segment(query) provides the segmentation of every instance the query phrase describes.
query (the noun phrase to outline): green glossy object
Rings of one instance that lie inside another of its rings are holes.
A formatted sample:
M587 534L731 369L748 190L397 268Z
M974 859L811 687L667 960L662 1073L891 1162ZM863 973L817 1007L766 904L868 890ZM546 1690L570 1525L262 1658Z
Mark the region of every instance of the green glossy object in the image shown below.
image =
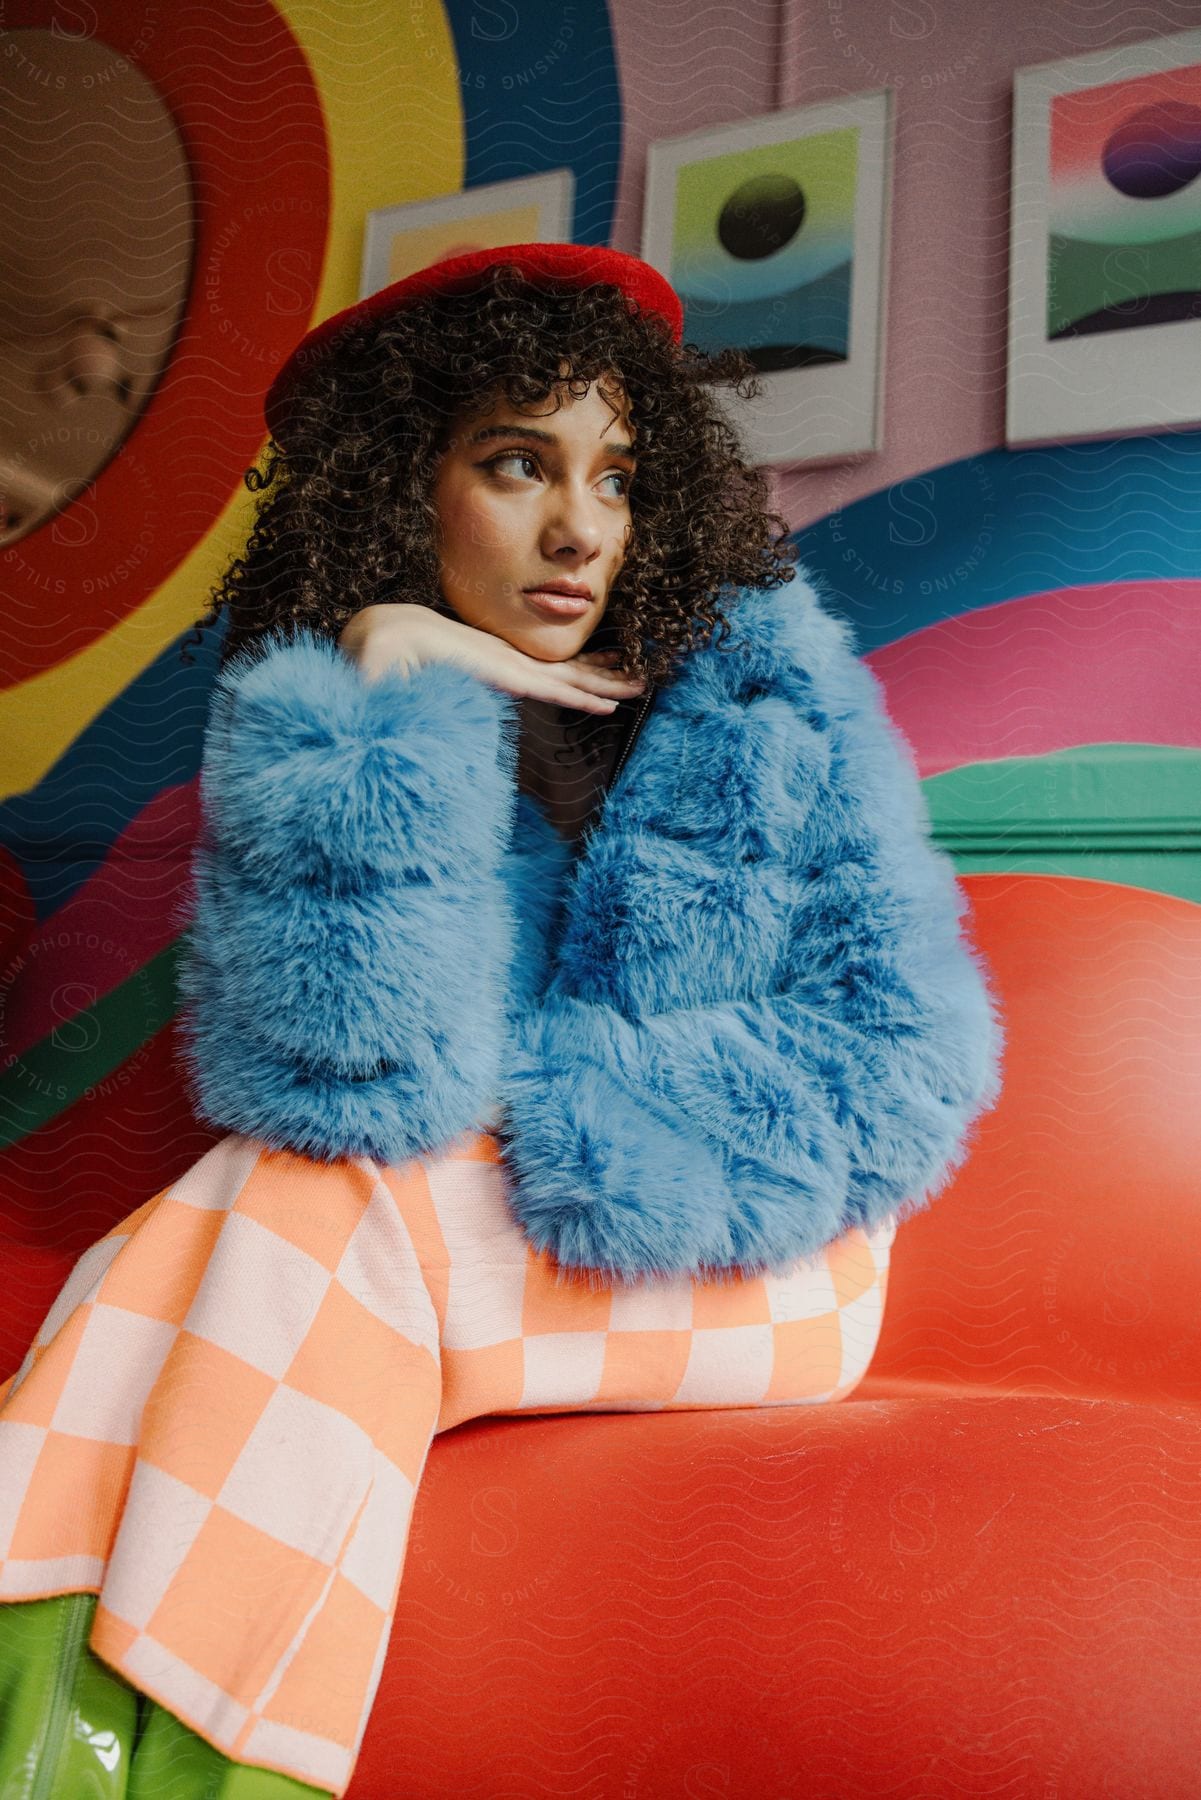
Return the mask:
M92 1593L73 1593L32 1601L0 1603L0 1800L329 1800L330 1793L276 1772L233 1761L128 1682L91 1651L88 1641L97 1598Z

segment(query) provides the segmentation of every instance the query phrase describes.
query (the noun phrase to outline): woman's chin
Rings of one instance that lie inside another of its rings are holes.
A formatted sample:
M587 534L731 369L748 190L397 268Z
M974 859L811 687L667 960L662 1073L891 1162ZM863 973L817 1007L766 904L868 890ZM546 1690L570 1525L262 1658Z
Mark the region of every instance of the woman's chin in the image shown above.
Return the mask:
M577 655L595 631L600 620L588 616L558 619L540 613L519 594L506 599L504 605L493 605L482 613L475 608L471 617L447 604L448 613L477 630L484 631L534 659L547 662L564 662Z
M548 662L562 662L574 657L582 647L587 635L578 628L574 631L567 631L562 623L533 621L528 625L523 623L511 631L507 630L501 634L513 647L534 658Z
M578 653L576 648L567 649L534 645L521 642L513 646L534 659L548 663L560 663L568 661Z

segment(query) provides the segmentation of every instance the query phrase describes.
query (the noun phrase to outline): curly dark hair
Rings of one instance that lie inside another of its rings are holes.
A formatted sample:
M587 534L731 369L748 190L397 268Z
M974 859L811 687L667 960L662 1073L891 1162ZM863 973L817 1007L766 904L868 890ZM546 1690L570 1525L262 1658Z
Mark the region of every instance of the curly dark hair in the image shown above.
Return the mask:
M290 397L286 449L270 437L263 470L257 464L243 474L247 489L261 495L248 543L211 591L212 607L193 629L198 635L228 612L221 663L280 627L305 627L335 639L354 612L371 603L404 599L450 611L441 594L430 487L439 456L457 423L482 411L503 392L516 411L542 405L566 386L577 397L617 376L630 399L639 461L630 496L633 536L603 617L587 648L616 647L626 668L652 685L669 680L683 653L732 628L718 604L732 590L784 585L796 564L785 519L767 511L767 479L742 459L738 438L710 390L725 382L746 400L762 391L750 359L737 349L712 353L672 340L656 317L643 315L615 285L598 283L584 289L534 283L514 264L493 264L470 291L427 296L384 320L354 326Z

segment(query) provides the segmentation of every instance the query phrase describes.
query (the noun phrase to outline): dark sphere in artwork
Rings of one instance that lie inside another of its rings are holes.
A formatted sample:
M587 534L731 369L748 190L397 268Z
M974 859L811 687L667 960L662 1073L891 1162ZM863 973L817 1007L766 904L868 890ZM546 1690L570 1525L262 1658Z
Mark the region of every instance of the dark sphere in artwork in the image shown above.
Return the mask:
M801 229L806 213L805 197L800 185L791 177L775 174L755 177L743 183L728 197L718 217L717 230L719 241L728 254L740 260L755 261L771 255L789 243Z
M1201 174L1201 106L1165 100L1141 108L1122 121L1107 138L1102 154L1102 168L1107 179L1121 194L1138 199L1159 199L1180 191Z

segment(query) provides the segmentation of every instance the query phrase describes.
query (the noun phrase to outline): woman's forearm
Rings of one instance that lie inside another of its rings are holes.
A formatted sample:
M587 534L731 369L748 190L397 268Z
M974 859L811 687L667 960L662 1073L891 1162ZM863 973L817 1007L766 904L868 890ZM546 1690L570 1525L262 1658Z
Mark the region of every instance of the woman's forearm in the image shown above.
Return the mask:
M197 1112L209 1122L315 1156L377 1155L389 1160L449 1141L473 1124L495 1095L511 927L497 873L511 823L512 783L500 750L504 697L462 669L434 661L411 675L387 671L371 682L330 642L305 633L231 665L218 680L201 778L203 829L195 854L181 986L183 1049Z

